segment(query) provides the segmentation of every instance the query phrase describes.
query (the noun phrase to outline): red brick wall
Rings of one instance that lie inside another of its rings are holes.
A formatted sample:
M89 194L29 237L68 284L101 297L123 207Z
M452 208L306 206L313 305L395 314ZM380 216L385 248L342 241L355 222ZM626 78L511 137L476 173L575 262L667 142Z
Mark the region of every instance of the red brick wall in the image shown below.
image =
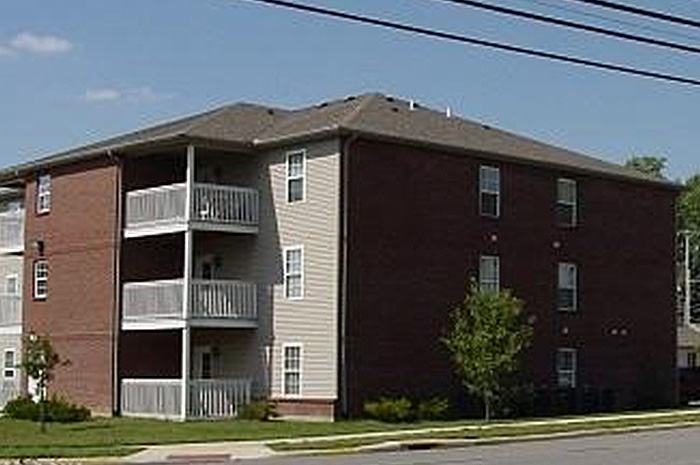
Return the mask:
M360 140L353 144L349 155L347 208L349 213L347 364L350 411L360 414L363 401L382 395L430 396L440 393L458 398L463 389L453 375L448 355L439 339L446 329L448 313L463 297L468 276L476 276L480 254L498 254L501 266L501 283L526 301L526 310L537 317L533 343L524 360L524 377L538 386L556 386L555 353L558 347L577 347L579 366L578 385L616 389L621 403L631 405L644 396L660 404L672 404L676 397L673 253L673 192L642 185L524 165L488 162L501 167L501 219L481 218L478 213L478 156L470 157L398 145ZM556 179L562 175L578 180L580 225L573 230L561 230L555 223ZM575 314L560 314L556 309L558 261L573 261L579 265L579 311ZM627 329L627 336L613 335L612 330Z
M51 210L49 214L35 215L36 179L28 180L26 192L26 255L24 285L24 330L50 335L59 356L70 361L70 365L58 369L49 393L62 395L75 402L87 405L99 413L111 413L113 404L112 391L113 323L115 280L114 272L115 247L114 232L117 227L117 208L116 195L118 168L103 158L50 170L52 186ZM33 297L33 261L40 256L33 242L38 239L43 240L45 245L44 257L49 263L48 299L36 302Z

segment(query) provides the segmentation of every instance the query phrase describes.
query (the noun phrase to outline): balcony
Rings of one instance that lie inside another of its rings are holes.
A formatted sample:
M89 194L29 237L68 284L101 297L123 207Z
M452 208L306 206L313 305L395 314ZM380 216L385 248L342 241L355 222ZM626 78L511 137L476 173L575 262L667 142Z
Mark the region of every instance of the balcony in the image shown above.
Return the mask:
M251 402L251 379L195 379L188 382L187 414L182 416L182 399L181 395L183 383L181 379L122 379L121 384L121 413L125 416L135 416L161 418L213 418L234 417L242 406Z
M258 233L258 192L254 189L212 184L196 183L192 184L190 211L187 215L187 183L181 183L127 192L125 218L125 234L126 238L185 231L188 227L197 230L242 233Z
M188 324L194 327L257 328L257 300L255 284L246 282L231 280L210 280L192 279L190 286L191 303L185 318L183 315L184 279L126 283L123 287L122 300L123 313L122 322L122 330L140 330L181 328Z
M15 253L22 252L24 248L24 210L16 210L14 211L0 213L0 253Z
M11 294L0 294L0 328L13 327L21 325L21 311L20 307L21 299L21 295Z

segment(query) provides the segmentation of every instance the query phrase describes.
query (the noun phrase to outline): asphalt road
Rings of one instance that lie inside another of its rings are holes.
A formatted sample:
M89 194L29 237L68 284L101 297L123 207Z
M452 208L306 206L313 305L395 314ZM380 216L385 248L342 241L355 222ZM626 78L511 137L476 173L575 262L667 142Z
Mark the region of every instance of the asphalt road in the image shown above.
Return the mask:
M556 465L693 465L700 464L700 427L662 431L572 439L472 447L468 448L384 453L371 453L351 455L316 457L294 457L259 460L244 462L256 465L400 465L448 465L467 464L490 465Z

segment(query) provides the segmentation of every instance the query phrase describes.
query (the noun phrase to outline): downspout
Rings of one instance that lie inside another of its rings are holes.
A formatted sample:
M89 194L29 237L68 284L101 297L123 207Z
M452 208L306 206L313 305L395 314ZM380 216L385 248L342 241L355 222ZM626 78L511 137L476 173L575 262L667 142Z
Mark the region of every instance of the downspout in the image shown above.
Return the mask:
M346 356L347 328L348 248L348 202L349 156L351 144L358 139L358 134L350 134L343 142L340 157L340 178L339 219L340 223L339 228L340 232L339 241L339 286L339 316L338 331L339 357L338 382L341 416L349 417L348 404L348 377Z
M109 149L106 154L109 159L116 167L114 201L115 201L116 213L115 226L113 232L113 269L114 291L112 314L112 339L111 343L112 373L112 412L114 416L120 414L120 397L121 393L119 375L119 355L118 346L121 323L120 317L121 311L121 282L120 271L123 212L122 179L122 169L123 167L121 158Z

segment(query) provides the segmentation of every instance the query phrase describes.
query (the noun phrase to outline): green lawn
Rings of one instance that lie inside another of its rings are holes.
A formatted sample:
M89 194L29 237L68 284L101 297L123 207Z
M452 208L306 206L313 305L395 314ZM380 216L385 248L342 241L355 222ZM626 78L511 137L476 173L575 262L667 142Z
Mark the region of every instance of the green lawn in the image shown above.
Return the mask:
M387 424L371 421L353 421L329 423L299 422L284 422L280 421L266 422L234 420L228 421L210 421L174 422L154 420L119 418L98 418L84 423L66 424L48 424L48 432L41 434L37 423L0 418L0 458L19 457L119 456L134 452L133 446L188 442L204 442L238 440L257 440L399 430L426 427L464 425L468 422L442 422L403 424Z
M0 418L0 458L33 457L64 457L119 456L131 453L146 445L191 442L211 442L215 441L284 439L343 434L356 434L378 432L391 432L391 437L306 442L298 444L279 442L272 446L279 450L326 448L339 448L378 443L393 439L407 439L401 430L427 428L459 428L455 431L422 434L413 438L468 438L546 433L587 429L595 429L695 421L700 422L700 411L690 413L673 413L663 418L622 419L605 421L598 416L585 417L585 424L574 424L522 425L520 421L511 421L479 427L483 423L472 421L432 422L397 424L388 424L371 421L341 421L333 423L293 422L276 421L266 422L234 420L226 421L208 421L173 422L154 420L119 418L98 418L84 423L66 424L49 424L47 433L40 433L38 423Z

